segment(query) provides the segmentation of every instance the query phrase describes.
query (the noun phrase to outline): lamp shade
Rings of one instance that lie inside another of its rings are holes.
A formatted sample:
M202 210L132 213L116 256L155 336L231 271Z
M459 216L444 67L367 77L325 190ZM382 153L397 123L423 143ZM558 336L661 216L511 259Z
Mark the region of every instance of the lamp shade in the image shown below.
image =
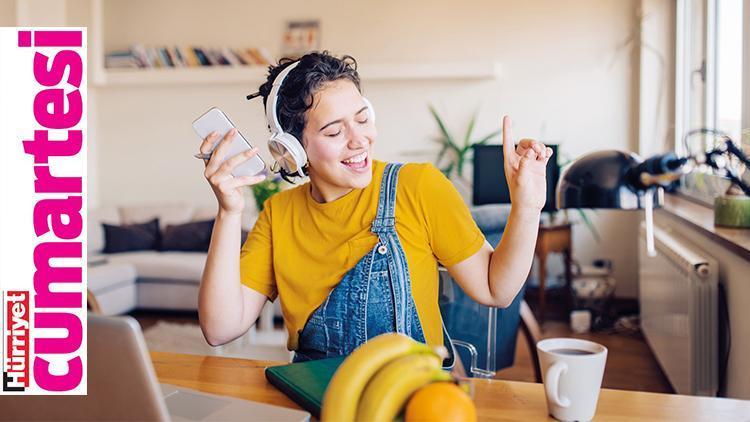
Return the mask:
M564 169L557 187L556 196L558 209L576 208L621 209L632 210L643 209L645 192L639 189L633 181L633 171L642 161L636 154L615 150L608 150L589 153L577 159ZM661 188L654 189L650 194L654 195L653 205L658 206L662 197Z

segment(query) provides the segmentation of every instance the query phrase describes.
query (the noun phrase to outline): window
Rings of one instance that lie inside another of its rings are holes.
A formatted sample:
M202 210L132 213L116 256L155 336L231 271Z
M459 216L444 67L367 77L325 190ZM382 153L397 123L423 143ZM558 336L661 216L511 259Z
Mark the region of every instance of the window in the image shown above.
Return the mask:
M716 0L716 33L714 46L715 50L714 66L715 70L714 87L714 126L726 132L735 140L739 142L741 137L742 79L743 42L742 38L743 28L743 0Z
M738 143L742 140L742 85L750 83L750 69L745 69L743 82L743 30L750 34L747 20L743 21L743 0L677 0L676 8L675 141L675 150L681 155L706 149L713 145L714 137L691 138L688 152L683 142L683 135L690 130L704 127L724 131ZM684 178L682 191L690 196L712 205L715 197L724 193L729 185L729 181L713 176L707 168L704 172L697 171Z

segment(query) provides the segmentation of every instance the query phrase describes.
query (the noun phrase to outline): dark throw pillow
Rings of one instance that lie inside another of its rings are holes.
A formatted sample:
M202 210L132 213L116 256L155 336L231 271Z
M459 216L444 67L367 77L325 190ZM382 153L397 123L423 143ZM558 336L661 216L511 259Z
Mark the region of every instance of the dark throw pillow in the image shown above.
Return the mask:
M209 247L212 232L215 220L210 220L193 222L177 225L168 225L162 234L161 245L161 251L194 251L207 252Z
M159 220L156 218L148 222L139 224L133 224L117 226L103 223L105 242L104 253L116 253L143 250L151 250L158 249L160 237L159 226Z

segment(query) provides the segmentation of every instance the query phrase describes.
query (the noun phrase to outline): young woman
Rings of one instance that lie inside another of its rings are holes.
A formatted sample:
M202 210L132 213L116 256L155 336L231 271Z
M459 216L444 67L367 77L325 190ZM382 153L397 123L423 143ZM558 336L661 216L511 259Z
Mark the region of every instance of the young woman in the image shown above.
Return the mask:
M199 294L199 316L203 332L209 344L220 345L241 336L254 324L265 302L279 298L289 336L288 348L295 351L295 361L345 355L370 338L385 332L400 332L432 345L446 344L438 303L438 264L442 264L470 297L482 305L508 307L524 282L531 266L541 210L546 200L545 168L552 151L541 143L524 138L514 149L509 118L503 118L504 167L513 205L501 242L495 250L487 243L452 184L431 164L389 164L372 159L372 152L377 136L372 106L361 94L355 59L348 56L337 58L325 52L308 54L295 61L283 59L270 72L260 91L265 105L276 105L267 113L272 129L276 119L281 128L300 142L307 160L299 167L282 166L282 176L309 175L309 182L270 197L245 243L239 248L241 215L244 203L241 187L258 183L263 177L233 177L230 170L257 153L257 149L230 158L221 165L231 134L219 142L204 172L220 204ZM208 153L218 138L213 134L200 145L200 153Z

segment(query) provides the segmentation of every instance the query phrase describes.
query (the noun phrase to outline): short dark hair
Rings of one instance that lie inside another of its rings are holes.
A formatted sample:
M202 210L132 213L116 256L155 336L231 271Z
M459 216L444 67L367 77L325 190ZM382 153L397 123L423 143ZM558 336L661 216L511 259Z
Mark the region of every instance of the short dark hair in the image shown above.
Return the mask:
M294 136L301 142L305 121L304 113L312 106L313 94L327 83L342 79L350 80L361 92L356 60L347 54L339 58L332 55L327 51L321 52L311 52L296 59L287 57L280 59L277 65L270 65L267 79L259 88L259 92L263 99L264 108L266 106L273 82L278 74L294 62L299 61L299 65L286 76L279 92L276 111L279 122L284 131Z

